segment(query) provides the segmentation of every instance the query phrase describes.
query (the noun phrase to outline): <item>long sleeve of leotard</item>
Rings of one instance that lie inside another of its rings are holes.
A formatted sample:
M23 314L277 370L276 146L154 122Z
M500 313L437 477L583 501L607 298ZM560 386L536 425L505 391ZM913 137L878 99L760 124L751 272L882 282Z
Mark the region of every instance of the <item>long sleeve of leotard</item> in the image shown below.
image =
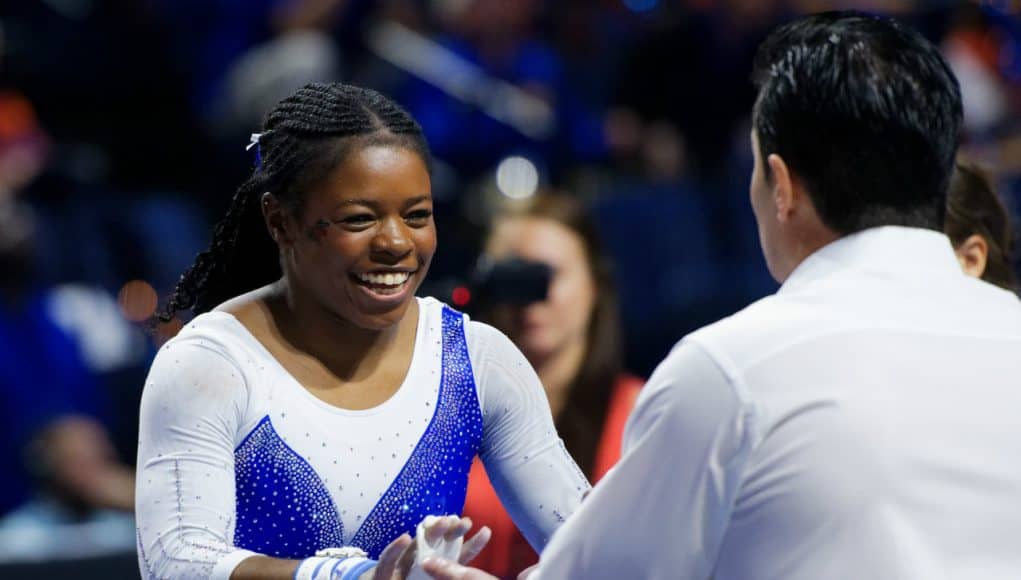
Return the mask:
M590 485L565 448L555 429L547 397L536 373L517 347L503 334L490 326L472 321L469 325L469 345L483 416L484 429L480 455L495 490L517 526L536 550L541 551L552 534L568 516L576 510Z
M141 402L136 491L136 509L139 563L144 579L227 579L239 562L255 553L233 547L235 504L234 449L248 397L248 390L244 376L233 361L212 342L189 338L170 342L158 352L148 377Z

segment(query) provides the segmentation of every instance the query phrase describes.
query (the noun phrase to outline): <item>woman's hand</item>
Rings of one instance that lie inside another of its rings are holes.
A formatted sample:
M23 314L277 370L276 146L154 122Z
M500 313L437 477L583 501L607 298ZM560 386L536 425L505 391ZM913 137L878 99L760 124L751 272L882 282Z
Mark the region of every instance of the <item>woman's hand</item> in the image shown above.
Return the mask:
M403 534L387 546L381 554L377 566L363 575L361 580L403 580L411 574L417 555L417 543L407 534ZM451 542L465 536L472 526L470 518L460 518L456 516L438 517L425 527L425 544L434 545L441 540ZM491 537L491 530L484 526L477 533L462 544L458 558L459 564L466 564L472 561L487 545Z

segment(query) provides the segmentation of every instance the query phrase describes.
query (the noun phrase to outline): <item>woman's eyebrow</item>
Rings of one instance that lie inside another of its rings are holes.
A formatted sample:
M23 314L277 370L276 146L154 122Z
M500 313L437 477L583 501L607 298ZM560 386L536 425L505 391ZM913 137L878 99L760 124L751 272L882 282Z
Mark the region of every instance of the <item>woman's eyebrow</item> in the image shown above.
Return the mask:
M378 200L374 200L361 198L351 198L339 201L334 207L334 209L355 205L364 206L373 209L379 209L381 204ZM405 200L402 204L402 208L406 209L417 204L431 199L430 195L419 195Z
M431 199L429 195L420 195L406 200L403 204L403 208L406 209L424 201L428 201Z
M353 205L359 205L369 207L374 209L379 207L379 203L378 201L360 198L351 198L342 200L335 205L334 208L338 208Z

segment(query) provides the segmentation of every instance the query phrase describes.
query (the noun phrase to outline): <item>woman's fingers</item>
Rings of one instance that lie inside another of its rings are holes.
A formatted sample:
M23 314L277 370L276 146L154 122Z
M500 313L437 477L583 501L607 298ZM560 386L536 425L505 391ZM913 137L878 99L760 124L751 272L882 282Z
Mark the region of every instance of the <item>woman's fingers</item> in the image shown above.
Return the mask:
M469 517L458 518L451 516L454 520L452 525L446 533L444 539L449 542L455 540L459 537L464 537L471 528L473 524Z
M382 552L379 558L377 566L373 569L373 580L390 580L392 577L401 556L408 550L409 546L414 546L414 543L409 535L405 533L389 544Z
M435 517L432 522L426 522L425 530L426 542L431 546L446 536L448 531L457 520L457 517Z
M460 564L468 564L476 558L486 546L492 537L492 531L486 526L484 526L462 545L458 560Z

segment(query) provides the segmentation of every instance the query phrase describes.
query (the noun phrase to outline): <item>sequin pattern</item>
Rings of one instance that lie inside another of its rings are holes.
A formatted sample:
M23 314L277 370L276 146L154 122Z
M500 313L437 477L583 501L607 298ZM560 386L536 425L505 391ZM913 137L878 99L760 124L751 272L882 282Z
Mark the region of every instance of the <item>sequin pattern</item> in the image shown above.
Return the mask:
M463 315L445 306L442 315L442 374L436 407L431 422L400 473L366 519L350 543L361 548L376 559L389 542L405 532L413 534L418 523L427 515L460 514L463 508L469 470L482 439L483 423L465 337Z
M235 450L235 470L237 507L235 541L235 546L271 556L291 558L305 558L321 548L342 546L343 527L334 504L325 486L311 466L281 439L267 415Z

